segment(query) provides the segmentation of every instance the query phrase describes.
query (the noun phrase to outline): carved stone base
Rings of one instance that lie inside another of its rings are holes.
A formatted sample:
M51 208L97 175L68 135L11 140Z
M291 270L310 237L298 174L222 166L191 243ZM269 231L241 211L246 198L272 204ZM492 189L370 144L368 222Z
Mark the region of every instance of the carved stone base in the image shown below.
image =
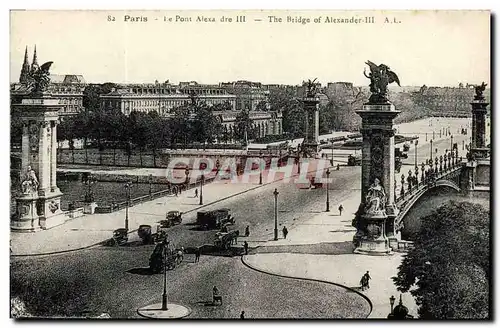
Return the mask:
M490 148L472 148L472 153L475 159L480 159L489 158L490 156Z
M385 230L387 215L385 214L365 214L360 217L362 222L361 227L356 234L356 247L353 253L368 255L388 255L392 254L392 250L389 244L389 241L385 234Z
M376 240L360 240L360 245L353 252L357 254L370 255L380 255L378 256L393 255L392 250L389 246L389 241L385 238L381 238Z
M40 197L38 204L39 208L40 222L40 227L43 229L49 229L56 226L63 224L66 220L71 219L62 212L60 202L62 194L61 192L55 193L47 193L44 197Z
M39 224L39 217L37 209L37 204L39 199L38 195L26 195L16 199L16 214L11 219L11 223L10 225L12 230L22 232L32 232L40 230L41 228Z

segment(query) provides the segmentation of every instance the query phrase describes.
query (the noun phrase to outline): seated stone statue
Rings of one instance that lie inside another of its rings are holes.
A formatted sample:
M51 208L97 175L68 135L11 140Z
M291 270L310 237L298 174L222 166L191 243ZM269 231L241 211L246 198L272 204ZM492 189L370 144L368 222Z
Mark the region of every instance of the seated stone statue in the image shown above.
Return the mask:
M27 169L25 177L22 183L21 182L22 193L24 194L28 194L35 193L38 189L39 184L35 171L30 167L32 166L28 166Z
M370 187L368 191L366 196L365 207L365 214L384 214L385 212L386 196L384 188L380 184L380 180L377 178L375 178L374 183Z

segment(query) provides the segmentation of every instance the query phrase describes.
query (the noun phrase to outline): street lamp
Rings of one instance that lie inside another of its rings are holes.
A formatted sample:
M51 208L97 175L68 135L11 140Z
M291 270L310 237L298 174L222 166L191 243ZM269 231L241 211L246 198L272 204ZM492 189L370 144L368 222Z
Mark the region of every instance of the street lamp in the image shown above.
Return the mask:
M416 140L415 143L415 148L414 146L415 150L415 167L417 167L417 152L418 140Z
M450 151L453 151L453 135L451 135L451 144Z
M329 194L329 180L330 172L329 167L326 171L327 178L326 189L326 196L327 194L326 203L326 212L328 212L330 211Z
M395 302L395 297L393 295L388 299L390 300L391 312L389 313L393 314L393 309Z
M430 158L432 162L433 143L433 139L431 139L430 142Z
M273 193L275 200L275 220L274 235L274 239L275 241L278 240L278 226L277 222L278 218L278 211L277 200L279 193L277 190L277 188L275 188L275 190Z
M85 178L84 177L83 183L87 188L84 199L85 203L90 203L94 202L94 197L92 189L92 184L93 186L96 182L97 181L95 177L90 174Z
M125 185L125 187L127 192L126 211L125 224L125 228L128 232L129 228L129 215L130 197L130 191L132 186L132 182L127 182Z
M168 236L168 234L163 242L164 243L163 256L163 264L164 278L164 282L162 300L162 310L168 310L168 304L167 283L167 254L168 246L169 242L167 240Z
M200 190L200 198L199 205L203 205L203 188L204 180L204 176L202 173L201 177Z
M152 191L152 184L153 176L154 175L150 174L148 179L149 185L149 195L151 199Z
M260 159L259 164L259 185L262 185L262 166L261 168L262 158L263 156L262 151L260 151L259 156Z

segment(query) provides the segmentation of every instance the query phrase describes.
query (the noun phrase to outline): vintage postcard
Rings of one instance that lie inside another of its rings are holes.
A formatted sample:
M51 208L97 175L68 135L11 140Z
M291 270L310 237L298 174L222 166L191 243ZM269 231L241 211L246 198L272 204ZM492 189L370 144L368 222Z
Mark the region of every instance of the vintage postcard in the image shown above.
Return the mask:
M88 10L72 11L11 10L10 15L10 287L11 318L154 319L380 319L401 320L492 319L490 227L491 141L490 11L177 10L121 11Z

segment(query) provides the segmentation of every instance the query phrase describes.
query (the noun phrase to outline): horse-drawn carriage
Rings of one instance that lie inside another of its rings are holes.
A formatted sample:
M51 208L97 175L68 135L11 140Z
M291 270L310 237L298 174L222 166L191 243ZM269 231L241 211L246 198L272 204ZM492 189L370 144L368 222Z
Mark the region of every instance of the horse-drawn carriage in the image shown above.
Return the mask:
M220 249L222 249L226 250L230 248L232 244L236 244L237 240L239 236L239 230L232 230L234 231L224 232L217 232L214 239L214 246Z
M201 228L205 230L214 229L219 229L227 225L234 224L235 222L234 217L231 217L229 208L223 208L218 210L208 211L201 211L197 212L197 223Z
M183 253L181 249L176 249L168 242L162 242L157 244L150 257L149 264L150 268L153 273L158 273L163 272L164 268L171 270L181 263L183 259Z

